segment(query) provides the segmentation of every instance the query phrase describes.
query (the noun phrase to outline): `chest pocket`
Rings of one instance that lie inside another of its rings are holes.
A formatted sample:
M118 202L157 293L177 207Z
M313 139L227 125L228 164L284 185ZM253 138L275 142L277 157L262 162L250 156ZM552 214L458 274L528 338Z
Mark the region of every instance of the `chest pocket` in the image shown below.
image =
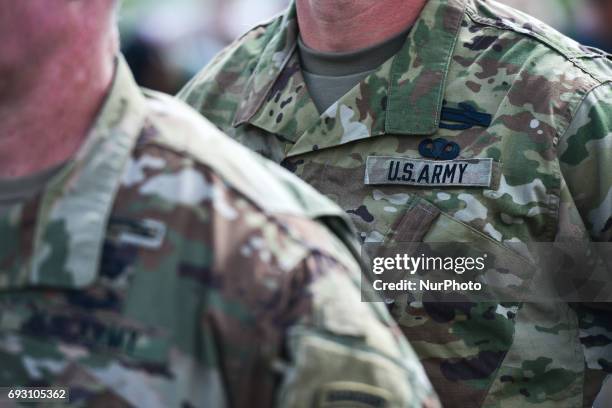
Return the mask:
M435 389L444 390L445 395L461 395L457 400L444 400L443 404L471 407L480 406L480 402L504 365L518 329L516 320L522 309L521 302L509 300L518 299L517 287L495 288L495 294L491 293L488 287L483 285L486 292L483 297L491 300L486 302L475 302L460 293L450 301L440 302L429 302L422 298L415 298L405 293L393 299L393 303L389 305L391 313L419 356ZM420 196L412 194L406 210L393 221L384 235L384 242L398 244L412 242L437 243L464 243L477 254L487 254L489 260L494 262L496 271L508 272L512 277L528 283L530 279L531 264L529 260L491 237L454 217ZM477 388L468 386L475 381L481 385Z
M485 272L489 268L497 274L509 274L508 278L500 276L488 274L490 287L494 292L487 293L486 285L481 300L515 301L521 298L523 288L531 283L534 265L530 260L512 248L501 243L441 210L437 206L418 196L412 196L411 201L406 210L392 222L384 236L383 242L379 246L388 248L395 247L400 251L410 252L414 246L407 246L401 244L416 243L422 243L429 244L437 255L442 256L463 257L467 256L476 257L485 257ZM449 278L460 277L449 271ZM421 254L408 253L412 256L417 256ZM371 244L365 243L366 247Z
M484 284L484 297L492 300L487 302L475 302L460 292L443 302L429 301L432 292L425 292L423 297L415 297L411 294L403 293L395 297L389 307L392 315L419 357L435 389L444 390L443 395L461 396L456 400L443 400L444 405L453 406L478 407L495 378L513 344L516 330L516 318L522 307L522 303L498 301L498 297L515 298L514 288L509 288L507 293L499 293L497 287L494 296ZM496 269L511 268L526 274L530 269L529 261L490 237L442 211L437 206L418 196L413 196L407 209L391 225L384 237L386 243L398 243L402 249L401 242L450 243L465 243L478 254L487 254L495 263ZM479 383L479 388L469 386L475 381ZM447 272L452 279L454 272Z
M410 174L401 172L408 161L403 162L396 175L394 167L391 177L396 183L374 183L378 177L387 177L390 166L384 166L378 176L376 163L371 164L373 170L369 182L365 179L367 163L361 152L323 152L318 153L317 160L305 157L295 163L298 175L341 206L352 218L365 244L384 244L416 242L436 243L467 242L476 252L485 253L505 264L527 269L528 260L491 236L445 211L443 205L437 205L436 199L457 196L457 190L480 192L486 188L494 189L500 178L498 164L491 162L491 180L488 180L489 163L482 161L475 165L471 184L491 183L490 187L481 186L447 187L420 187L401 182L404 175L410 183ZM489 302L472 302L464 298L458 298L454 302L430 303L409 299L407 295L398 297L390 307L393 316L421 359L436 389L456 390L456 395L466 395L465 406L470 406L470 399L479 400L488 388L512 344L515 331L515 319L521 308L521 303ZM371 151L381 151L389 147L383 144L372 146ZM477 381L481 386L476 389L465 382ZM438 182L431 171L429 182ZM454 182L458 182L459 173L455 173ZM486 180L478 174L487 174ZM473 389L474 393L465 392Z

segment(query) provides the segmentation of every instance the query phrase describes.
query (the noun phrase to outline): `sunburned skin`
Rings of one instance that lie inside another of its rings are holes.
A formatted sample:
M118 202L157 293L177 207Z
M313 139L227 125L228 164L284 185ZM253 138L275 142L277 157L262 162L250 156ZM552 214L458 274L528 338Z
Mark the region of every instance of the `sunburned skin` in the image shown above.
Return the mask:
M385 41L412 25L419 15L427 0L390 0L386 1L372 0L297 0L297 10L300 33L306 45L318 51L333 52L349 52L365 48Z
M31 1L0 1L0 120L0 179L14 179L38 173L67 161L74 155L88 131L104 99L112 79L114 70L114 56L118 49L118 34L112 26L115 0L51 0L43 2Z

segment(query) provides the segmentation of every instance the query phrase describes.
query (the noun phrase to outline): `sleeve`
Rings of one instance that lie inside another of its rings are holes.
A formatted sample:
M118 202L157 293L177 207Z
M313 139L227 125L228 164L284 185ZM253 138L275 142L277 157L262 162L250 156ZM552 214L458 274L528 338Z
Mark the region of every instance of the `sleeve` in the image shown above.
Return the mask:
M585 227L585 237L593 242L612 242L612 81L594 89L585 97L566 133L559 143L559 155L564 182L562 186L561 221L567 231L581 231ZM576 310L580 335L579 336L585 358L585 384L596 384L585 389L585 401L592 401L597 395L601 383L612 363L611 352L612 348L612 303L576 303L571 306Z
M607 242L612 241L612 81L594 88L584 99L567 131L559 142L559 156L562 174L568 191L578 211L580 218L592 240L596 242Z
M320 408L343 406L377 406L418 408L427 407L439 407L439 403L416 355L408 344L382 304L363 302L355 278L358 274L357 265L352 271L321 253L313 253L300 264L294 275L298 282L310 282L308 292L309 314L288 329L286 342L287 352L282 384L278 393L277 406L285 408L311 407ZM305 293L297 291L298 297ZM312 280L304 277L319 277ZM292 304L303 304L294 300Z

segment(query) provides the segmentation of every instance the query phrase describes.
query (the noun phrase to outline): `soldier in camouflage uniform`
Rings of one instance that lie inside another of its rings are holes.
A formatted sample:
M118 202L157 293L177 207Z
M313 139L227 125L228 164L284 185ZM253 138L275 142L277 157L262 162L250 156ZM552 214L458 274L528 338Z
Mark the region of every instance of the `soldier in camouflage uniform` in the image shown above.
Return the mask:
M341 210L291 174L230 140L189 108L167 96L138 89L122 57L115 58L116 48L104 41L112 28L82 14L95 5L113 6L110 0L79 2L54 0L54 14L66 7L75 19L59 27L69 31L75 21L80 33L95 27L111 61L116 60L112 83L95 121L75 154L53 174L43 188L23 200L0 206L0 387L69 387L73 406L206 407L435 407L440 406L418 360L387 311L377 303L362 303L358 288L360 270L354 254L353 231ZM4 3L0 10L33 30L32 21L49 21L46 8L29 1ZM77 79L78 66L91 62L73 60L65 80ZM13 406L15 402L0 394L0 406ZM0 187L24 181L0 179ZM2 99L0 113L12 102ZM45 36L57 34L46 25ZM86 93L74 103L87 103Z
M535 19L496 2L480 0L429 0L408 34L401 49L320 114L308 91L296 45L299 28L295 3L283 15L253 29L222 52L178 95L236 140L284 166L339 204L351 217L365 242L477 242L510 259L520 256L507 246L567 239L606 242L612 239L612 61L603 52L582 46ZM517 304L473 303L439 304L395 301L391 311L418 354L444 406L452 407L590 407L605 377L612 372L612 320L609 304ZM459 155L439 165L433 147L441 142Z

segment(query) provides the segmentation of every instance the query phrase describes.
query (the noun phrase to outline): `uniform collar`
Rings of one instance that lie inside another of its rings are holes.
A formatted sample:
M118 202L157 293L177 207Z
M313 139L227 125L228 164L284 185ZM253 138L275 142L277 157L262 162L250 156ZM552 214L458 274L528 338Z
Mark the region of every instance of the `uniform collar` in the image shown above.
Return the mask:
M280 19L276 19L267 29L266 35L271 36L252 74L247 82L241 103L236 113L233 124L236 127L250 121L259 109L283 70L286 66L297 45L298 27L295 3L292 1L289 7Z
M122 57L118 57L112 85L92 128L76 155L61 172L51 180L40 200L35 222L32 250L22 261L18 262L19 270L0 271L4 276L0 281L0 288L33 286L76 288L91 284L96 279L106 232L106 226L120 182L122 173L144 124L145 114L145 100ZM11 232L11 223L0 223L0 233ZM11 211L13 218L22 209L18 207ZM23 228L23 222L17 222L14 228Z
M463 17L465 13L466 0L429 0L413 27L404 46L394 58L388 75L389 81L384 129L384 133L426 135L435 133L439 125L447 74ZM253 73L248 80L242 100L234 119L234 126L250 123L256 117L271 91L279 81L279 77L286 68L296 47L298 30L295 5L293 1L285 13L268 27L267 34L270 38ZM265 129L272 132L276 129Z

